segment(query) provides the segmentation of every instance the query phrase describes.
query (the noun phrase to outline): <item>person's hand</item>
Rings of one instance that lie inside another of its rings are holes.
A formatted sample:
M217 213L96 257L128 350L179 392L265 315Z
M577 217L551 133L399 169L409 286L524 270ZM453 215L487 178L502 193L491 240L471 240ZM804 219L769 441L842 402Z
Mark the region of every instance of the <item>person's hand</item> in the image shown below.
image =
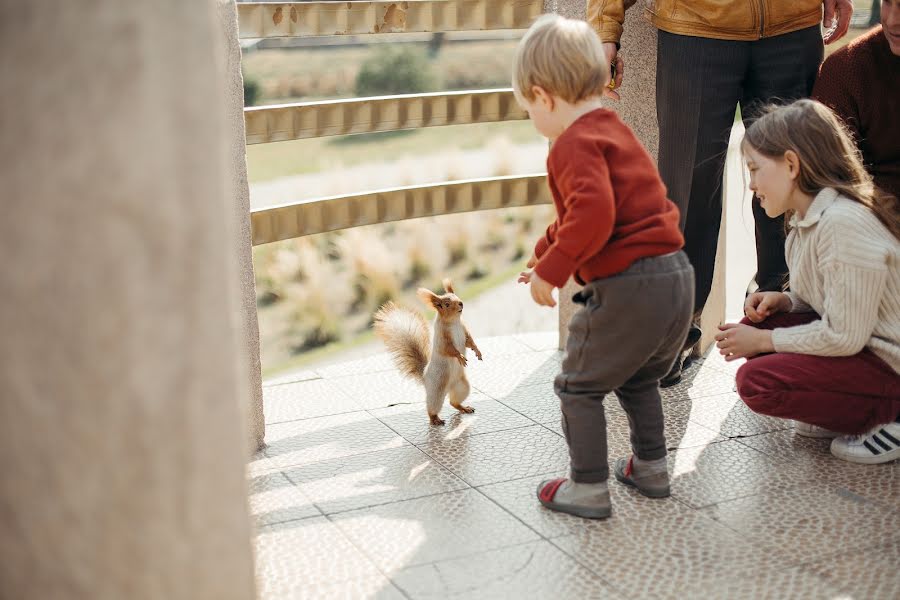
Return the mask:
M611 87L604 88L604 96L619 100L620 96L616 90L621 86L624 74L624 61L618 54L618 50L615 43L603 43L603 48L607 57L607 64L611 65L615 63L616 69L616 76L611 82Z
M520 272L517 282L522 283L529 284L531 280L532 272L534 272L529 269L533 269L537 263L537 257L533 253L531 257L526 264L526 268L530 270Z
M824 40L824 44L830 44L837 41L843 37L848 31L853 10L853 4L852 0L824 0L824 14L823 23L825 31ZM837 13L837 24L834 23L835 13Z
M553 297L552 293L554 286L532 271L530 274L530 291L533 299L538 305L552 307L556 307L556 302Z
M789 312L792 306L792 303L789 297L785 294L781 292L757 292L749 295L745 301L744 308L744 312L748 319L756 323L762 322L767 318L779 312Z
M775 351L771 339L771 331L757 329L747 325L728 323L719 327L720 332L715 337L720 352L728 362L742 358L750 358L759 354Z

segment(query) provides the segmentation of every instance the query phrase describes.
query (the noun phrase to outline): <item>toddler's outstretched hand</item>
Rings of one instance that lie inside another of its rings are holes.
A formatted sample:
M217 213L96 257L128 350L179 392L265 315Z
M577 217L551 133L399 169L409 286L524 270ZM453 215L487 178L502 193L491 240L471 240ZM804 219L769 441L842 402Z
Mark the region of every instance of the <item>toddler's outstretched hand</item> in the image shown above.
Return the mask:
M536 303L543 306L556 307L556 302L553 297L552 292L556 287L544 280L532 270L529 274L531 296Z

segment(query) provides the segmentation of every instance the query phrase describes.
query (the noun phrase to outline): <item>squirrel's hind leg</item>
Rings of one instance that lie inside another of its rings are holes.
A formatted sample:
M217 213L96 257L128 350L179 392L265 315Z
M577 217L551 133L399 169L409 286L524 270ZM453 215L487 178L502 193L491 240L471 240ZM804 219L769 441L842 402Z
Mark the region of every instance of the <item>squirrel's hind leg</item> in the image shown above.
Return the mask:
M431 425L444 425L445 423L439 415L442 408L445 396L447 392L445 382L429 382L426 378L425 390L426 388L426 406Z
M449 397L451 406L462 413L474 413L474 408L467 406L463 406L462 403L468 396L470 391L470 386L464 375L449 388Z

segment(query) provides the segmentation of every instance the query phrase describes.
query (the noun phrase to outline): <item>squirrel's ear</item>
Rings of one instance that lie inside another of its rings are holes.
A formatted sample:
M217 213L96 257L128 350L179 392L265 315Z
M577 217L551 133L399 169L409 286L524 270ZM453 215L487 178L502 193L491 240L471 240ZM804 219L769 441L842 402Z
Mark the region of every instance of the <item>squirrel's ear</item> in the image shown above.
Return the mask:
M419 288L415 294L426 304L431 306L436 307L440 304L440 298L435 294L429 290L425 288Z
M452 282L449 278L445 278L442 283L446 292L451 293L455 293Z

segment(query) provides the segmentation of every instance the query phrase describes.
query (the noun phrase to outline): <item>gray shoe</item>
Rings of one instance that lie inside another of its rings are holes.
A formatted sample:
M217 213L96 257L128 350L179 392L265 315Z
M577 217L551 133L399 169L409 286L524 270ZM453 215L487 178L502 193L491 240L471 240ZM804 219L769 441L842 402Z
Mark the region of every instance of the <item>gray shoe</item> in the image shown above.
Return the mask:
M565 478L542 481L537 487L536 494L542 505L553 511L562 512L589 519L601 519L608 518L612 511L610 497L604 482L603 491L595 494L573 493L573 489L577 484Z
M633 471L633 456L628 458L621 458L616 460L614 468L614 473L617 480L622 483L636 488L643 495L653 498L662 498L670 496L670 485L668 471L657 473L642 477L636 476Z

